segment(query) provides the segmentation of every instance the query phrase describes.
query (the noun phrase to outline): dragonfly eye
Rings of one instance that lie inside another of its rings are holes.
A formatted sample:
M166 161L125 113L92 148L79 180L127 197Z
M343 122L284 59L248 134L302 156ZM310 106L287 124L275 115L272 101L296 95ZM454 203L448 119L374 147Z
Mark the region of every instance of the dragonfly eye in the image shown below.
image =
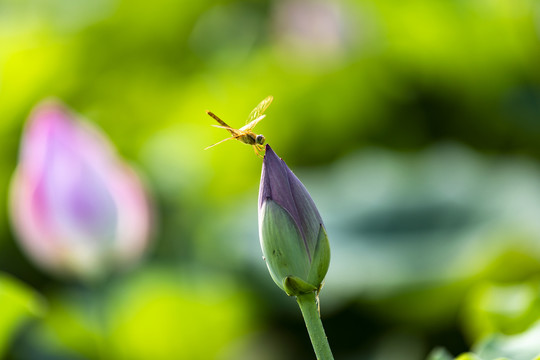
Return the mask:
M256 143L260 145L263 145L265 141L265 137L262 135L257 135L256 138Z

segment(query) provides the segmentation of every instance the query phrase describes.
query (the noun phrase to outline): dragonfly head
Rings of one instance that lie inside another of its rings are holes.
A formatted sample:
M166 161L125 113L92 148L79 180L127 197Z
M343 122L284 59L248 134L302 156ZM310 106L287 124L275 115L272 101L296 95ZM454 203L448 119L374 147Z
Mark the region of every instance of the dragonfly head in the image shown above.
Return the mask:
M262 135L257 135L255 141L257 144L262 145L263 145L265 141L265 137Z

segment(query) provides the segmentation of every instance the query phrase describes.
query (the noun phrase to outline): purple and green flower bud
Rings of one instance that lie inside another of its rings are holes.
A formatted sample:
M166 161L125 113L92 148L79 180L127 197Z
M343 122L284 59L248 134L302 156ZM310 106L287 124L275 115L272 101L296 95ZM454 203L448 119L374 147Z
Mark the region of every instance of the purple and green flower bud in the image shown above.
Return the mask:
M330 248L326 231L319 213L306 188L281 159L274 152L268 144L263 163L259 195L259 232L262 251L270 273L275 283L290 296L294 296L320 290L329 266L330 258Z
M24 129L20 151L19 163L13 177L10 192L10 214L16 235L26 253L41 267L59 275L69 275L87 279L102 276L110 270L130 264L140 258L149 245L152 223L152 214L148 196L137 174L120 159L112 145L105 136L90 124L79 120L59 103L50 101L37 106Z

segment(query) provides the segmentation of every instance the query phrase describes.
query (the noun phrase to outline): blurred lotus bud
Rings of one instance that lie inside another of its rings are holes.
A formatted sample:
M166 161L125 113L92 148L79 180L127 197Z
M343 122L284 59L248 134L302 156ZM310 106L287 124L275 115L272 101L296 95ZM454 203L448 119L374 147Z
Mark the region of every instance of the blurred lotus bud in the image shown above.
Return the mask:
M305 187L286 165L274 152L268 144L263 163L259 195L259 230L261 246L268 268L273 279L288 295L293 296L314 291L319 291L329 266L330 258L330 249L327 235L322 220L314 203Z
M274 39L278 56L289 66L294 65L301 66L303 70L308 69L323 69L340 64L359 37L358 34L363 32L352 30L358 28L362 31L363 21L359 24L350 22L350 15L354 13L355 17L361 19L361 14L357 14L353 6L346 6L343 2L319 0L289 0L274 2L272 20Z
M50 101L38 106L31 116L23 133L18 165L12 180L10 192L10 210L13 227L25 251L38 265L58 275L73 276L89 279L98 277L113 269L127 265L138 259L147 247L151 228L151 213L148 199L141 182L133 170L123 163L108 140L94 127L87 123L79 121L58 103Z

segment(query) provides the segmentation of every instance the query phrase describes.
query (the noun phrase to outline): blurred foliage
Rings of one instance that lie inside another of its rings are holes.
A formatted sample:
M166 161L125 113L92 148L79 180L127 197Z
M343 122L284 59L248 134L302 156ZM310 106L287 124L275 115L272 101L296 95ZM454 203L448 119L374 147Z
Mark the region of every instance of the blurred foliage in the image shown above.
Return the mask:
M494 333L500 333L508 335L513 335L521 333L527 329L540 318L540 283L537 279L526 282L522 282L514 284L499 284L489 283L479 284L469 293L463 317L468 335L473 340L481 339Z
M540 236L537 219L540 215L540 169L527 159L498 159L486 157L454 144L444 144L417 154L404 154L378 149L366 149L335 162L330 166L302 172L299 176L309 189L318 205L331 237L333 257L342 261L332 263L321 298L330 306L357 301L386 317L430 328L445 326L455 321L455 314L472 286L484 279L517 280L540 271L540 248L537 240ZM255 228L250 233L240 225L248 218L256 222L255 215L249 215L252 206L246 201L240 203L241 210L235 210L234 205L222 212L232 214L219 223L216 232L207 236L214 246L230 250L245 261L258 264L258 244L251 244L248 250L243 243L228 244L227 238L257 237ZM218 232L230 234L223 240L216 240Z
M242 349L233 349L233 345L254 330L252 316L254 298L239 287L230 277L199 270L158 267L154 266L126 277L118 278L97 287L76 286L64 289L50 296L50 304L47 316L40 322L31 327L25 345L16 356L21 359L35 359L46 354L52 358L72 359L109 357L116 359L171 359L173 353L176 358L188 359L231 358L242 357Z
M487 338L476 346L475 352L482 358L488 359L493 358L503 357L516 360L527 360L531 359L536 360L540 357L540 346L538 342L538 339L540 335L540 322L537 321L532 327L522 334L508 336L499 334L495 334Z
M506 158L483 156L455 144L443 144L416 154L406 154L380 149L365 149L324 167L298 172L299 177L309 189L322 214L332 240L332 262L321 299L324 304L323 313L333 314L347 306L366 311L388 326L400 328L404 326L428 334L444 333L450 328L463 326L463 333L468 343L473 344L485 334L522 332L540 317L535 280L526 280L540 271L539 229L537 220L540 216L540 168L532 161L520 157ZM226 259L213 258L213 262L226 261L250 263L264 277L265 269L260 267L258 244L228 243L230 238L256 238L256 229L248 230L241 225L247 220L256 222L251 203L247 200L225 207L222 212L228 214L204 237L215 247L234 255ZM505 292L485 286L491 281L514 282ZM419 335L406 342L419 341L421 348L430 335ZM200 252L208 255L210 246L202 242ZM389 349L398 339L390 337L384 348ZM462 325L457 320L459 312L463 314ZM229 234L221 240L217 234ZM514 312L505 314L506 307ZM386 358L377 354L374 359Z
M496 333L489 336L474 346L474 353L466 353L454 358L458 360L536 360L540 359L540 347L538 340L540 333L540 322L538 322L529 329L521 334L508 336ZM432 351L426 360L452 360L453 358L446 350L439 348Z
M27 320L40 316L44 313L46 306L42 298L27 286L14 278L8 275L1 273L0 279L0 356L6 353L14 336Z
M449 354L446 350L441 348L437 348L432 351L429 355L427 360L454 360L454 357ZM456 360L481 360L475 355L471 353L464 353L457 357ZM500 359L498 360L502 360L504 359Z
M121 154L136 165L154 194L158 227L153 248L138 268L91 290L48 277L23 258L10 231L6 206L0 206L0 269L36 288L50 303L48 315L31 326L5 328L12 359L149 358L212 358L307 359L313 356L295 301L280 295L267 274L257 240L256 200L260 163L247 146L231 141L205 152L201 149L228 136L203 111L210 109L234 127L241 127L250 110L268 94L276 99L257 128L307 186L326 223L333 253L328 277L321 296L323 320L336 358L422 360L434 346L445 346L453 355L467 352L479 337L497 333L515 336L536 322L537 289L531 279L539 273L540 160L540 8L536 0L415 0L399 2L387 0L284 1L278 0L129 1L123 0L0 0L0 203L5 204L23 124L34 104L48 96L59 97L84 117L99 125L113 140ZM500 338L490 352L473 351L485 360L516 354L507 350L510 338ZM466 145L438 147L448 141Z

